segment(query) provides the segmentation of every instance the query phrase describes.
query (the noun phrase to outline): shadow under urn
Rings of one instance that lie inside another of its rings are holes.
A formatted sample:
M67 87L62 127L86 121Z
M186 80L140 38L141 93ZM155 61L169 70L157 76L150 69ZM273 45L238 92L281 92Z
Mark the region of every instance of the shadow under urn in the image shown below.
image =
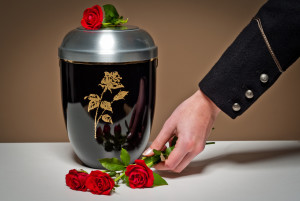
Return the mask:
M134 26L121 26L123 27L102 28L98 30L86 30L80 27L69 32L65 37L59 49L61 79L62 101L64 116L69 138L75 153L85 165L95 168L102 168L99 159L115 157L118 158L122 147L129 152L131 159L131 163L140 156L146 147L148 142L154 113L157 57L157 49L151 36L145 31Z

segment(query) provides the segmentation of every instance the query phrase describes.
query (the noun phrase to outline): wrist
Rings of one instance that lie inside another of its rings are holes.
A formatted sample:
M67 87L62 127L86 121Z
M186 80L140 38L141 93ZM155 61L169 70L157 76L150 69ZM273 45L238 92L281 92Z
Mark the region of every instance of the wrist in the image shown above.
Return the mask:
M214 117L217 117L220 112L221 111L213 101L208 97L200 90L200 89L196 91L195 94L198 98L204 101L211 110Z

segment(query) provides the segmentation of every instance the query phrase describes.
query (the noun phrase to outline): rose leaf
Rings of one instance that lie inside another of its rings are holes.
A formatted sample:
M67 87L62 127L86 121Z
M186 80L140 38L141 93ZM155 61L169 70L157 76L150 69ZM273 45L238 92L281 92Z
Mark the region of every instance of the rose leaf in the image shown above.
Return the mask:
M128 152L123 148L122 148L121 152L120 157L122 161L125 166L128 166L130 162L130 156Z
M99 161L103 167L109 170L116 171L120 171L125 169L126 168L122 162L116 158L103 158L105 159L100 159Z
M155 186L168 185L168 184L160 175L153 172L154 179L153 186Z
M103 22L105 23L109 23L113 21L114 19L118 19L119 17L119 15L116 9L113 5L109 4L105 4L107 5L103 5L103 7L105 14L105 18Z

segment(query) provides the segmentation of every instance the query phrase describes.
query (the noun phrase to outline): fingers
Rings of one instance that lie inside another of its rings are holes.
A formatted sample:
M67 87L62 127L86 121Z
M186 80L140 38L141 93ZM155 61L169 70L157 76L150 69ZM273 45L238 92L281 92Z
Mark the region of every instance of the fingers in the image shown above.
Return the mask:
M172 146L172 142L175 136L179 136L177 134L177 130L175 129L173 133L173 135L169 140L168 142L169 146Z
M145 156L150 156L154 154L152 149L161 150L165 147L165 145L172 136L174 135L174 131L176 127L176 125L173 120L169 118L165 123L162 129L156 138L150 146L143 154Z
M203 148L201 148L201 151L192 152L188 153L185 157L180 163L173 171L179 173L186 168L193 159L202 151L203 151Z
M186 155L188 153L181 152L177 150L174 149L171 153L167 160L163 162L161 162L154 166L156 170L170 170L172 171L176 169L176 168Z
M172 167L169 163L168 165L166 160L163 164L162 162L158 164L155 167L154 165L155 169L160 170L168 170L178 173L182 171L192 160L196 155L197 154L194 154L190 152L191 153L186 154L182 161L175 167Z
M184 158L190 151L190 147L191 146L187 145L191 143L183 138L178 138L175 147L169 156L167 160L163 163L158 164L155 168L159 170L175 170L176 168L181 162Z
M199 145L195 148L195 146L192 151L188 152L185 151L187 150L181 150L183 149L176 148L172 151L168 159L164 162L162 162L156 165L155 168L155 169L160 170L170 170L178 173L182 171L193 159L195 157L201 152L203 151L204 147L205 146ZM187 148L188 148L188 146L184 146ZM180 154L176 153L178 152L182 154Z

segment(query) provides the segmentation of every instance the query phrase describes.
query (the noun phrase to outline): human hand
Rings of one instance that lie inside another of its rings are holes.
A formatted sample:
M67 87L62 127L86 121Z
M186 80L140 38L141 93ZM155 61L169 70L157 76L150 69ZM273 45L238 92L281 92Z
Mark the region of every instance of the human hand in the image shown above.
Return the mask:
M160 150L164 149L167 142L172 140L174 136L178 137L176 144L174 149L166 160L154 166L158 170L170 170L174 172L180 172L190 163L193 158L203 151L208 136L212 129L213 124L220 110L207 96L203 94L200 89L187 99L176 108L172 114L166 121L157 137L150 146L143 154L145 156L153 156L153 149Z

